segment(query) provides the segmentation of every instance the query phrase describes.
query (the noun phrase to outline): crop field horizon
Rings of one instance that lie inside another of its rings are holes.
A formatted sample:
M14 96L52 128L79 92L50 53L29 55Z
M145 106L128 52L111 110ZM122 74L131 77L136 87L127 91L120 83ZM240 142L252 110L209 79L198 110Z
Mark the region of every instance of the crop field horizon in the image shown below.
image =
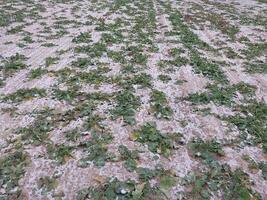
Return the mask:
M267 0L261 0L92 0L0 0L0 200L207 200L267 200Z

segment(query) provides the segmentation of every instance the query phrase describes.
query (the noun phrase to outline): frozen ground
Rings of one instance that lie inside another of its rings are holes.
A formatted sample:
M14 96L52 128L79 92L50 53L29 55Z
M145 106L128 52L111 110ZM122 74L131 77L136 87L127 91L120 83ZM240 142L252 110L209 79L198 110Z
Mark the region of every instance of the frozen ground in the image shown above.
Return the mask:
M267 42L267 0L119 0L0 0L0 199L14 200L19 199L43 200L50 199L80 200L87 199L97 200L130 199L158 200L169 199L206 199L243 200L267 199L267 67L266 62Z

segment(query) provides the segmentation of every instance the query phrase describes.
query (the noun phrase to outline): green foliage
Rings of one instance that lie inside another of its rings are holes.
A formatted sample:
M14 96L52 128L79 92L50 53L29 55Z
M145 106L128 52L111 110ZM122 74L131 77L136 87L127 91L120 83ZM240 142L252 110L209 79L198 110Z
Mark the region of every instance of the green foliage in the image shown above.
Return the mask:
M181 41L188 47L195 46L205 47L207 44L200 40L198 36L191 31L183 22L183 18L181 14L178 12L170 14L169 19L173 25L174 27L174 31L178 31L180 36Z
M32 98L41 97L45 97L46 95L46 90L44 89L33 88L31 89L20 89L13 93L9 94L6 96L4 98L5 101L10 101L16 103L18 103L24 101L31 100Z
M55 89L53 91L53 95L56 99L60 100L64 100L68 102L72 102L78 95L78 93L76 89L72 88L71 88L67 90L63 90Z
M161 200L165 200L167 199L165 195L157 188L152 188L149 183L142 183L138 184L135 182L131 180L124 181L120 181L116 178L108 178L103 185L100 185L96 187L92 187L83 189L78 192L77 196L77 200L84 200L89 198L95 200L103 199L108 200L118 199L129 200L141 200L150 199Z
M87 155L83 158L80 161L79 167L87 167L90 162L92 161L97 167L101 167L105 165L105 162L111 159L111 155L108 152L107 144L111 142L112 141L112 137L110 134L106 133L91 132L91 140L80 144L80 147L82 147L86 153Z
M83 126L85 129L86 130L92 130L90 129L96 130L100 130L104 129L103 125L101 125L101 122L103 119L101 116L97 115L90 115L86 121L85 122Z
M160 185L159 187L163 190L168 190L173 187L176 186L176 180L173 176L165 174L165 175L160 176Z
M116 62L124 64L126 61L126 60L122 52L118 51L108 51L107 55Z
M72 157L71 153L73 148L69 146L62 144L57 145L51 144L47 144L47 152L50 158L57 161L60 164L64 164L66 163L68 159Z
M30 78L28 79L33 79L38 78L47 73L48 73L48 70L40 68L36 68L38 69L34 69L30 71L28 77Z
M153 78L149 75L145 73L140 73L142 74L135 75L130 81L129 80L130 84L140 85L144 88L146 87L150 87L152 86L151 84L151 80Z
M91 65L92 65L92 63L90 59L88 58L78 58L77 60L72 62L72 66L80 68L86 68Z
M45 177L40 177L38 180L37 184L39 189L41 189L43 193L49 192L53 190L57 187L58 183L57 180L53 179L55 178L51 178L48 176L43 176Z
M179 13L171 14L169 18L174 27L174 30L179 32L179 36L181 41L190 51L190 55L191 59L190 62L193 66L195 70L196 73L200 73L209 78L220 82L225 82L227 81L225 76L223 72L220 67L216 64L208 61L208 60L203 57L199 56L199 52L197 51L196 47L201 48L211 48L206 43L199 39L199 37L194 33L183 23L182 19L183 19L182 15L178 12Z
M173 175L171 171L167 170L166 170L160 166L155 166L157 167L153 170L148 168L139 168L138 167L137 172L141 181L149 182L149 180L153 179L157 179L158 181L158 188L162 191L166 193L173 187L176 186L176 179Z
M17 10L14 12L12 14L4 10L1 10L0 19L0 24L1 28L3 26L7 26L9 25L13 22L23 22L25 17L25 13L24 10Z
M59 58L57 57L47 57L45 60L45 66L48 67L52 65L57 63L58 60L59 62Z
M212 196L212 194L223 196L224 199L229 200L236 199L245 200L256 199L260 199L258 194L253 191L250 186L248 175L243 172L239 169L232 172L227 165L217 165L213 167L206 172L202 174L196 174L191 177L191 183L192 191L187 194L189 199L189 197L196 199L210 199Z
M263 162L259 163L259 168L261 169L263 178L266 180L267 180L267 162Z
M264 54L265 51L266 53L267 47L267 43L249 43L248 45L248 49L243 51L244 54L246 55L247 59L253 59L260 56Z
M249 73L253 73L251 74L258 73L262 73L266 74L267 72L267 65L264 61L263 63L259 62L260 63L255 63L249 64L251 63L246 63L245 68L246 66L246 71Z
M127 170L131 172L135 170L137 168L137 164L136 160L140 159L139 158L138 153L136 150L132 151L129 150L126 146L122 145L120 145L118 151L119 149L120 156L121 154L121 159L126 161L125 162L124 164Z
M23 31L24 26L23 25L19 25L17 26L10 28L12 29L7 30L7 34L15 34Z
M168 81L172 80L170 76L168 75L167 75L162 74L158 76L158 79L164 82L170 82Z
M245 99L250 97L254 94L256 90L255 86L251 86L242 82L240 83L232 86L220 87L217 85L208 85L207 87L208 91L203 93L197 94L197 93L189 95L189 96L185 99L190 101L194 104L207 104L211 102L211 101L216 104L219 105L224 105L231 106L234 102L233 98L235 97L236 92L238 92L243 95Z
M105 44L113 44L121 42L123 37L121 33L120 32L116 32L112 35L113 34L103 33L101 39Z
M105 44L98 42L99 43L95 43L91 45L79 46L75 48L75 51L78 53L85 53L91 58L96 58L101 57L103 53L107 52L107 49Z
M236 106L235 110L240 112L233 116L226 117L225 120L237 126L240 131L244 133L248 133L256 137L257 138L257 142L262 144L264 152L267 153L267 128L266 124L267 118L266 112L267 114L267 106L265 103L261 102L252 102L246 105L240 105Z
M221 144L214 140L210 141L204 141L199 138L195 138L190 144L189 147L195 157L199 157L207 161L208 162L215 160L216 160L216 156L220 156L224 155L223 151L222 146Z
M124 90L120 92L116 97L117 104L114 110L112 110L112 113L116 116L114 117L122 116L125 123L132 125L135 124L135 116L136 108L137 110L140 105L140 101L139 98L134 95L131 91L127 90Z
M82 33L81 33L76 37L72 40L72 42L77 43L88 43L92 42L91 35L90 33L86 32Z
M7 194L14 194L14 191L12 192L13 189L19 186L19 180L24 176L26 167L29 165L30 160L27 154L21 151L17 150L5 156L1 156L0 161L0 188L5 190ZM22 191L18 190L17 192L18 194Z
M70 141L76 142L80 136L80 132L76 129L72 129L74 130L70 130L66 132L65 131L65 136L69 142Z
M108 82L106 81L108 80L106 76L102 75L102 73L98 70L92 70L89 72L83 72L79 74L78 75L81 80L86 82L89 83L98 85L104 82Z
M130 46L125 49L127 53L131 58L130 60L132 64L133 63L143 65L145 65L147 62L147 55L145 55L142 53L143 51L141 44L140 46Z
M195 51L192 51L191 54L191 59L190 61L196 73L202 74L207 77L213 80L224 83L227 82L226 75L225 77L224 73L218 64L210 62L206 59L198 55L200 54Z
M28 127L19 128L16 132L16 133L21 135L21 139L27 144L32 143L35 145L40 145L46 143L48 140L48 133L54 129L54 121L53 121L49 112L45 113L44 111L44 113L40 113L32 124Z
M172 148L173 148L172 144L171 139L166 136L162 135L157 129L155 124L151 123L148 123L143 126L142 126L140 130L135 130L132 137L135 140L141 143L143 143L147 144L149 150L154 153L158 153L163 155L167 157L170 156Z
M12 75L16 72L22 69L24 69L28 66L25 64L24 63L25 58L26 60L25 56L21 55L17 53L15 53L17 54L8 58L4 61L4 65L0 67L4 69L3 70L4 76L8 76Z
M172 115L173 112L169 106L167 106L167 101L165 93L160 91L154 90L153 89L151 96L151 100L152 104L151 108L153 112L154 112L156 117L160 119L162 118L166 119L170 119Z

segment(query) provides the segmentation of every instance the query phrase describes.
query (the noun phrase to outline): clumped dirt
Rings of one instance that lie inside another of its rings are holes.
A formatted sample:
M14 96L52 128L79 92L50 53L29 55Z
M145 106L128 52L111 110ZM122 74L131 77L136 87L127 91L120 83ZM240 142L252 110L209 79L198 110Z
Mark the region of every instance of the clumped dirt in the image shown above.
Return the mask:
M229 0L225 1L205 0L139 0L135 1L125 0L78 1L70 0L24 0L0 1L0 199L30 199L34 200L53 199L171 199L267 199L267 126L267 70L266 66L267 50L267 2L263 0ZM129 180L135 182L129 190ZM113 184L118 178L119 184Z

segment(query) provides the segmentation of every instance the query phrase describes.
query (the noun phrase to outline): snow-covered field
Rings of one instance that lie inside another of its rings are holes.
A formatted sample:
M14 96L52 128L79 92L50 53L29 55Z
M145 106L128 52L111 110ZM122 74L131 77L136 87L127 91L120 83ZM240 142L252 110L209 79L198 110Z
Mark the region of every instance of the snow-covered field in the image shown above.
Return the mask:
M246 200L267 199L267 16L267 0L76 0L0 0L0 200L35 200L58 199L71 200L75 199L110 200L154 200L199 199Z

